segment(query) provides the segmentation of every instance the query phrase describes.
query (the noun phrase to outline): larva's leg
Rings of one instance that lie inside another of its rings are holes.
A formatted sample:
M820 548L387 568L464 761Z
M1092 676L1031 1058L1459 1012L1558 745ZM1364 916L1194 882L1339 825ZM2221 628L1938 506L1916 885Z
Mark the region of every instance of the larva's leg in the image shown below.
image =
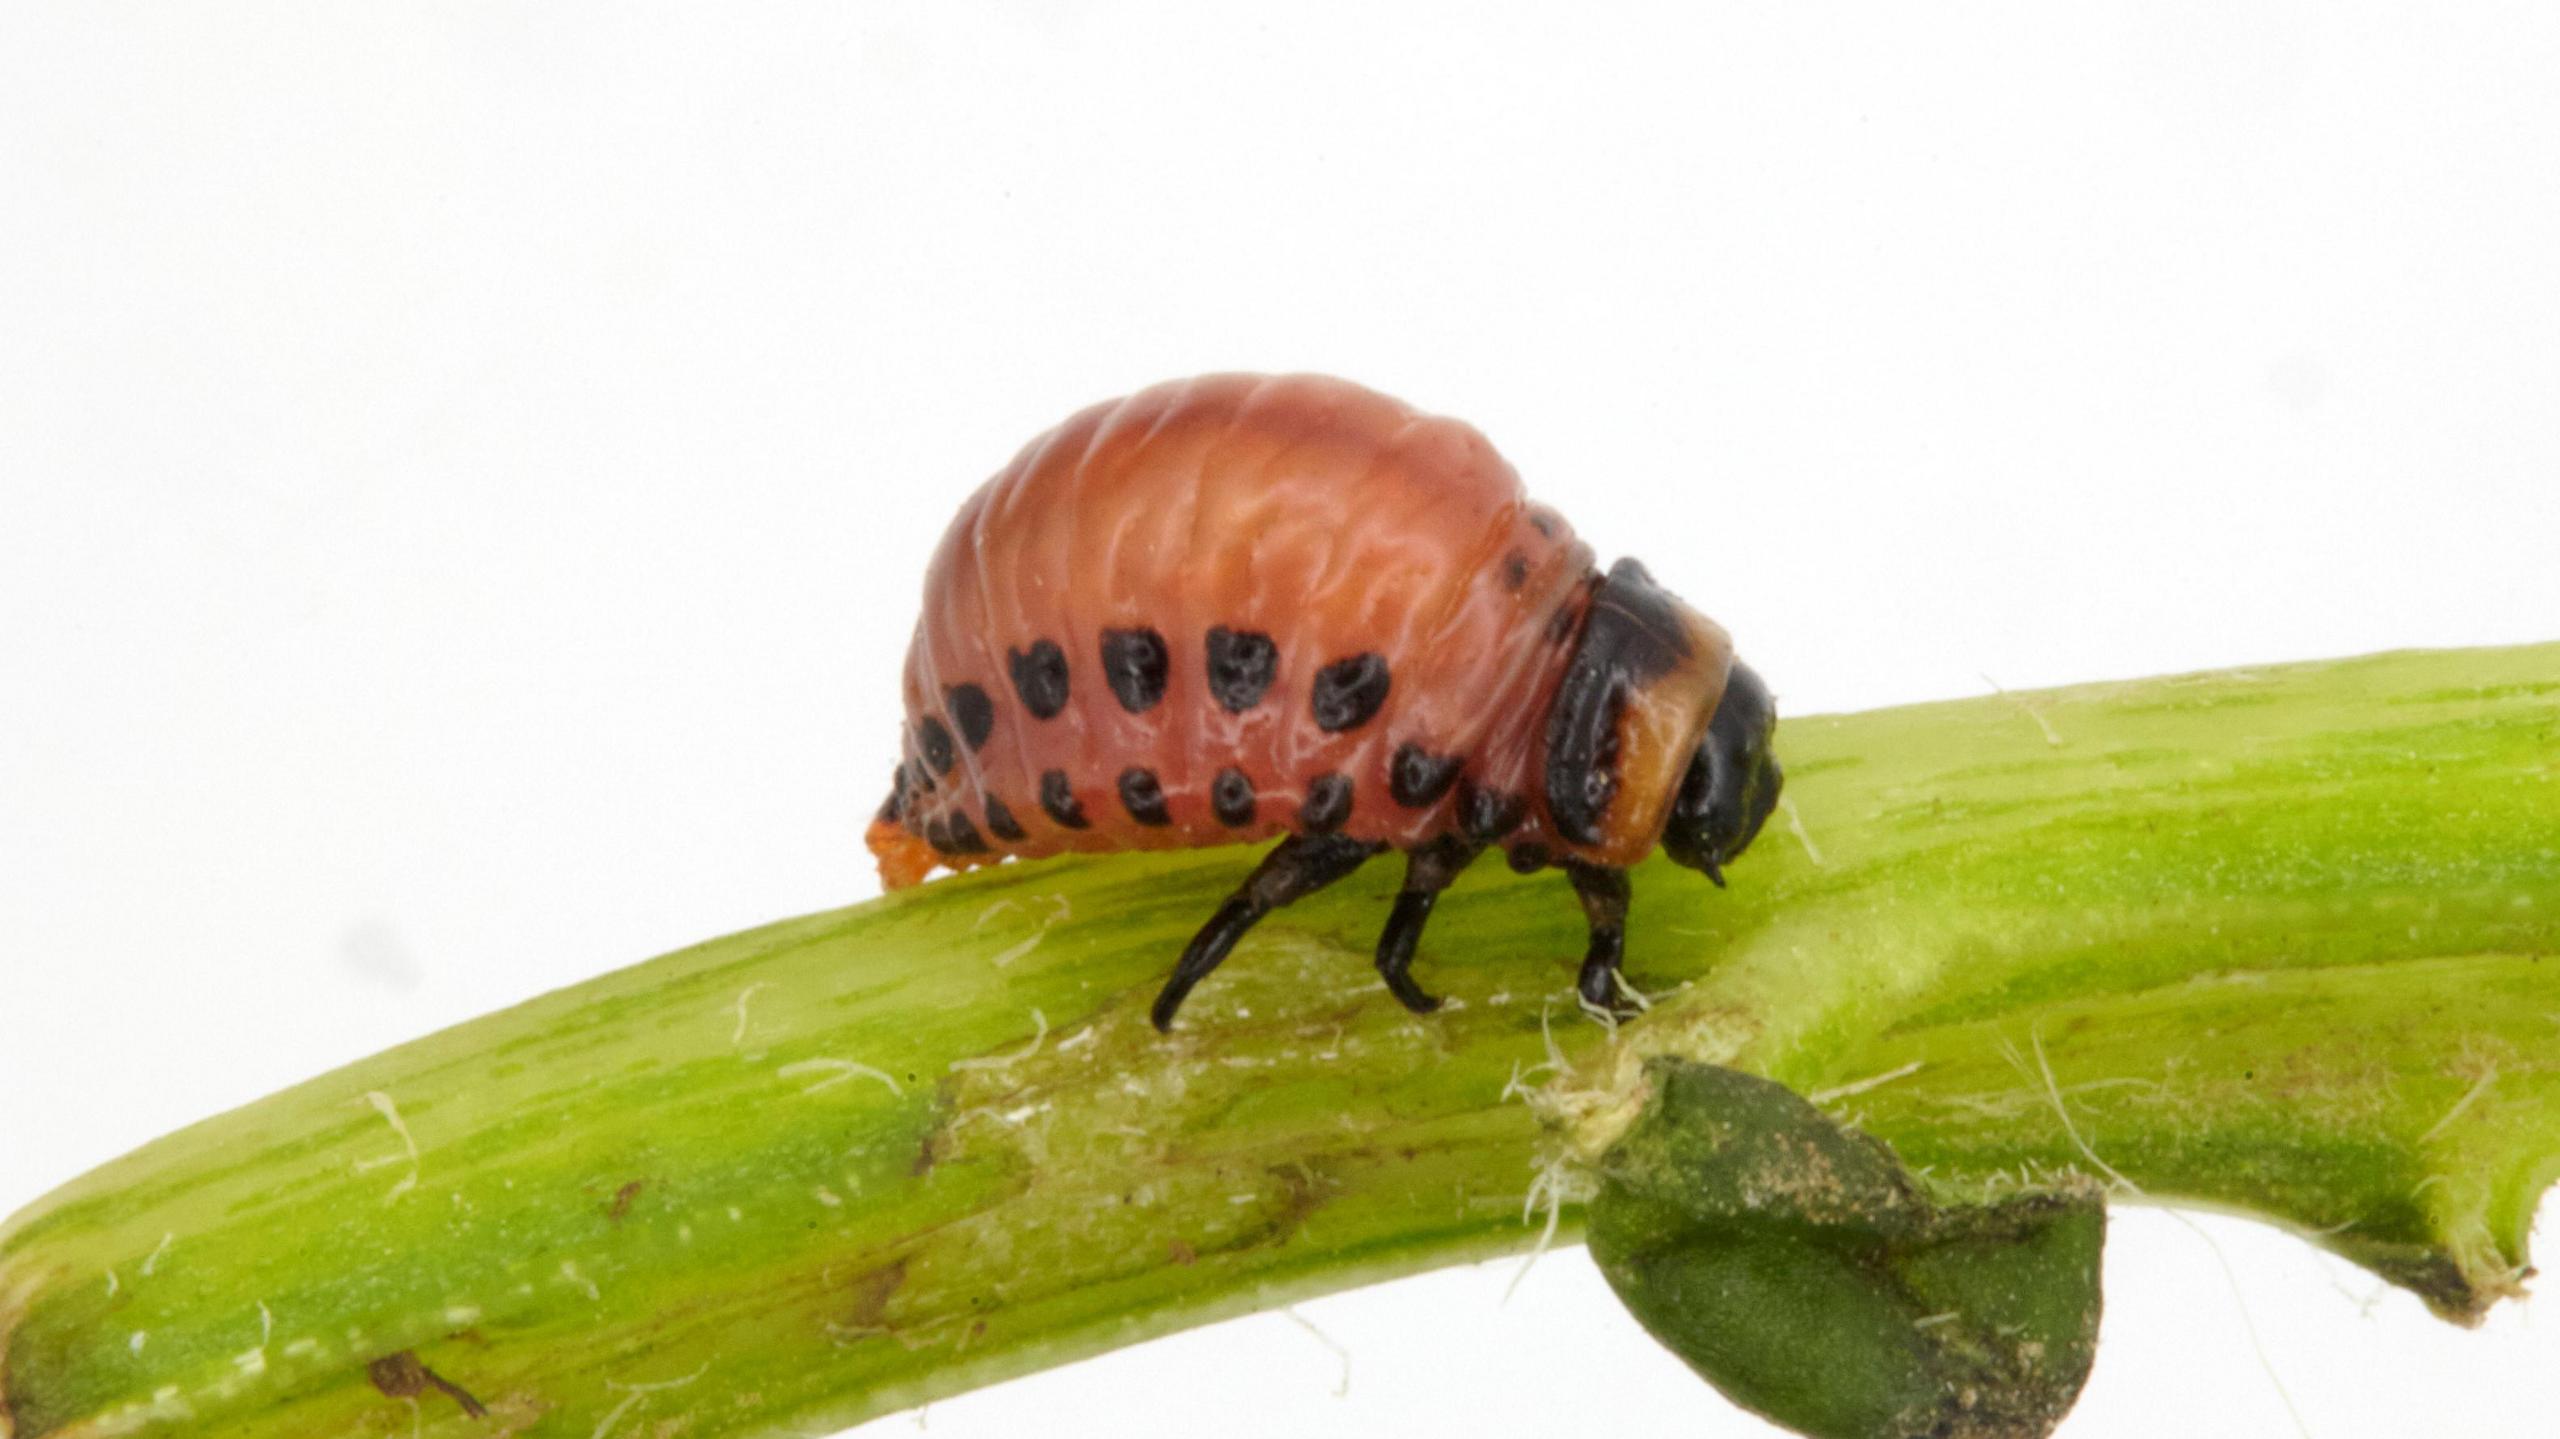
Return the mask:
M1481 847L1451 836L1409 852L1407 874L1402 891L1381 934L1376 951L1376 965L1388 988L1404 1006L1418 1015L1438 1009L1441 1000L1423 991L1408 975L1419 939L1439 895L1480 852Z
M1337 835L1288 837L1267 854L1253 873L1191 940L1153 1006L1151 1020L1160 1031L1168 1029L1176 1013L1193 987L1224 960L1237 941L1266 914L1343 878L1386 847Z
M1632 891L1624 869L1578 864L1567 865L1568 874L1589 922L1589 946L1578 979L1578 991L1585 1004L1621 1017L1630 1017L1637 1010L1620 985L1618 971L1624 955L1624 925Z

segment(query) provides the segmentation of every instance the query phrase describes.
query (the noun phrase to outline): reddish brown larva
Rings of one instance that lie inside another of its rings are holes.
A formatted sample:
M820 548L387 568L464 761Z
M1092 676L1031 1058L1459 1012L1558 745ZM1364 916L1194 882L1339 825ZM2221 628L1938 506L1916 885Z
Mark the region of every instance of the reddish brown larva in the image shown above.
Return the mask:
M1379 944L1378 967L1397 997L1419 1012L1435 1005L1406 973L1434 898L1485 846L1504 845L1516 868L1563 867L1590 914L1592 942L1579 985L1589 1003L1619 1010L1626 868L1656 845L1712 877L1748 844L1775 801L1781 774L1768 749L1775 718L1765 686L1733 659L1726 635L1623 560L1604 577L1558 515L1528 502L1514 472L1473 429L1334 378L1219 375L1163 385L1082 412L1032 443L964 504L934 556L906 669L904 761L869 839L889 888L1011 855L1238 843L1287 835L1188 948L1153 1011L1159 1027L1260 915L1345 875L1390 845L1409 852L1407 883Z

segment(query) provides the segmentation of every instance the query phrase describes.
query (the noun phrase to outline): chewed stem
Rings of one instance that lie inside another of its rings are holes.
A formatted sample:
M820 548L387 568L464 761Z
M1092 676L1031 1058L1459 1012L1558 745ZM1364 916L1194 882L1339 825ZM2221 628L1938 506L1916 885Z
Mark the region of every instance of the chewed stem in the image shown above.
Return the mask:
M1438 898L1415 964L1445 1005L1416 1016L1377 983L1373 942L1398 880L1366 871L1265 917L1160 1035L1146 1013L1174 958L1254 862L1236 849L1011 863L677 952L425 1038L192 1127L75 1181L0 1224L0 1436L209 1433L249 1439L405 1429L429 1392L518 1428L681 1427L691 1438L836 1427L1149 1336L1427 1268L1523 1252L1586 1223L1565 1182L1639 1118L1652 1059L1714 1062L1818 1097L1829 1120L1888 1142L1937 1213L2005 1213L2008 1200L2112 1173L2145 1193L2269 1215L2468 1320L2519 1285L2535 1199L2560 1169L2560 863L2560 644L2179 677L1785 722L1789 843L1762 842L1729 868L1730 891L1665 862L1632 870L1623 966L1653 1005L1609 1029L1580 1017L1572 984L1589 935L1556 878L1478 866ZM1915 1331L1959 1332L1934 1298Z

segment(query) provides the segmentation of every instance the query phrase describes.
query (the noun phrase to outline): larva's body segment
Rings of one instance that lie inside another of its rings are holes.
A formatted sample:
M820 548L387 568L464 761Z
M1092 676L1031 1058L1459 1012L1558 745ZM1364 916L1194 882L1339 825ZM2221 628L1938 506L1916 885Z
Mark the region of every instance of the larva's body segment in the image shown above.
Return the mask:
M1582 872L1623 868L1661 840L1734 666L1724 632L1657 589L1629 562L1605 578L1558 515L1529 503L1514 472L1474 430L1345 382L1317 377L1214 376L1159 386L1083 412L1033 442L964 504L934 556L903 682L907 722L897 783L870 837L890 886L1011 855L1213 845L1291 836L1232 904L1249 910L1198 967L1203 974L1260 912L1390 846L1436 857L1414 872L1436 891L1483 846L1505 845L1519 863L1561 862L1592 903ZM1390 984L1411 1004L1429 1002L1402 977L1428 898L1410 919ZM1157 1014L1165 1022L1189 983L1178 974Z

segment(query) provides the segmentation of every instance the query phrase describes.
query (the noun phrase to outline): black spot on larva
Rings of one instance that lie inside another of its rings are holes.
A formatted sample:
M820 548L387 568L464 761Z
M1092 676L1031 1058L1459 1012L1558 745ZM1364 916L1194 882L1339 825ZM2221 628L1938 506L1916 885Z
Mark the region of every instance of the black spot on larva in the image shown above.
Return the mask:
M1460 785L1459 809L1461 829L1466 838L1479 844L1489 844L1516 829L1525 820L1527 807L1525 796L1479 787L1469 782Z
M1042 809L1054 822L1065 828L1080 830L1088 827L1089 821L1074 793L1068 777L1062 770L1045 771L1040 780L1039 802Z
M948 776L956 763L956 753L951 733L941 720L928 715L917 723L916 732L919 753L934 773Z
M879 821L894 823L903 817L908 799L907 767L903 763L893 770L892 789L877 815Z
M1131 818L1144 825L1159 826L1170 823L1165 796L1154 770L1142 766L1133 766L1123 771L1118 778L1117 786L1121 802Z
M1507 589L1516 592L1524 586L1530 573L1530 566L1526 557L1517 550L1507 552L1501 563L1502 579Z
M1242 713L1260 702L1277 676L1277 646L1268 634L1213 627L1206 636L1206 664L1209 689L1216 702L1230 713Z
M984 798L984 810L988 830L998 839L1009 842L1018 842L1025 838L1025 833L1009 808L997 797L989 795Z
M981 749L991 733L994 721L994 710L990 698L982 687L974 683L965 683L948 688L945 693L946 709L971 751Z
M1543 537L1552 540L1556 537L1557 527L1554 517L1548 512L1541 510L1532 510L1528 516L1529 524Z
M1316 676L1311 693L1311 711L1318 728L1331 734L1361 727L1378 712L1388 694L1392 679L1386 660L1375 652L1366 652L1327 664Z
M1162 637L1152 629L1104 631L1101 642L1101 660L1106 681L1124 710L1135 715L1151 709L1161 700L1168 675L1169 655Z
M1053 718L1063 711L1069 699L1069 674L1066 656L1057 643L1041 638L1027 650L1009 649L1009 670L1015 690L1025 709L1036 719L1045 720Z
M933 817L926 825L925 836L934 849L946 855L984 853L988 847L966 814L955 810Z
M1353 785L1349 777L1336 773L1327 773L1310 781L1299 811L1298 828L1304 833L1314 835L1329 833L1339 827L1349 816L1353 807Z
M1400 804L1409 808L1420 808L1435 802L1445 795L1458 776L1461 765L1461 757L1432 754L1417 742L1408 741L1397 748L1391 760L1389 774L1391 796Z
M921 759L909 761L904 767L910 797L934 792L937 787L933 777Z
M1211 794L1213 812L1222 823L1232 827L1242 827L1250 824L1255 817L1257 809L1257 795L1251 780L1240 768L1228 767L1220 771L1213 783Z
M1506 854L1507 865L1516 873L1531 874L1545 868L1551 861L1550 851L1543 845L1532 842L1511 847Z

